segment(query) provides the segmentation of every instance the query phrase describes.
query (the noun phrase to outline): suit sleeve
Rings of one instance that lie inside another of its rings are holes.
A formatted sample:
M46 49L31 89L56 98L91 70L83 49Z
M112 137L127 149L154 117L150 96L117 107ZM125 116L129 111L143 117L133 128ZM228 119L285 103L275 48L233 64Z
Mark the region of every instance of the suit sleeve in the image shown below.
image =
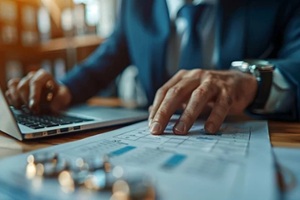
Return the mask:
M262 117L270 119L280 120L295 121L300 121L300 1L296 0L292 2L288 8L287 6L285 17L280 19L283 21L279 21L278 32L276 33L281 34L280 41L276 44L279 44L278 49L278 54L276 59L270 59L270 62L274 64L277 69L279 70L291 87L292 92L290 97L288 97L287 101L292 103L289 110L285 112L266 115L262 115Z
M105 42L100 45L90 57L86 59L83 63L76 66L60 81L68 87L70 91L72 96L72 100L71 104L75 104L83 102L97 93L101 89L105 88L110 82L115 79L117 75L121 73L130 63L130 57L128 52L127 43L124 31L124 19L121 17L118 18L116 27L114 31L110 37L105 40ZM123 16L125 10L122 4L121 9L120 16Z

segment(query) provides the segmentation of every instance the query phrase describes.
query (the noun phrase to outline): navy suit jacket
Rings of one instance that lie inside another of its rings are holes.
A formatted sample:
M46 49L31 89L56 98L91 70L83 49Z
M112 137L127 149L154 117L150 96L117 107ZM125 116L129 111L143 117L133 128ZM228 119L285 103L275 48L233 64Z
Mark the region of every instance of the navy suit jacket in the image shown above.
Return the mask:
M160 87L167 81L168 77L166 73L166 52L170 30L170 22L166 0L123 0L120 15L115 29L112 35L84 62L72 70L62 81L71 91L73 98L73 103L79 103L96 94L98 91L106 86L129 65L135 65L139 70L139 78L146 92L149 102L152 103L156 90ZM216 69L229 69L231 61L246 59L264 59L269 60L274 63L288 81L295 91L295 104L292 113L288 113L288 119L299 119L300 107L300 0L221 0L218 7L216 36L216 46L219 56ZM282 118L282 114L269 116L272 118Z

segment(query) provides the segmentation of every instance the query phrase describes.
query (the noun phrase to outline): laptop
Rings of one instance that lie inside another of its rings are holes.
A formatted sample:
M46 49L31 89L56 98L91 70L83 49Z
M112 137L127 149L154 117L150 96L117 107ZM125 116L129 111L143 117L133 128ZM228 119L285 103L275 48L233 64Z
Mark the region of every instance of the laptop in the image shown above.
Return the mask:
M76 132L94 129L123 124L130 123L147 119L148 115L147 111L118 108L99 107L97 106L79 105L57 115L37 115L29 114L20 110L15 109L9 106L4 95L2 90L0 90L0 131L1 131L19 140L33 139L68 133Z

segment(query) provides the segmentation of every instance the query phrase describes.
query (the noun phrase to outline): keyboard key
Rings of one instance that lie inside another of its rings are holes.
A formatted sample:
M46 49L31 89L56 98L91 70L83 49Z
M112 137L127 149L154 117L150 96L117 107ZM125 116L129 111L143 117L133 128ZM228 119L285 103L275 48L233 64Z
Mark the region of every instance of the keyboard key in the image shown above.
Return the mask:
M76 123L86 122L89 121L93 121L93 119L86 119L77 117L62 115L39 115L37 116L24 113L20 114L16 114L16 118L18 122L19 123L23 125L34 129L38 129L46 127L53 127L61 125L66 125Z

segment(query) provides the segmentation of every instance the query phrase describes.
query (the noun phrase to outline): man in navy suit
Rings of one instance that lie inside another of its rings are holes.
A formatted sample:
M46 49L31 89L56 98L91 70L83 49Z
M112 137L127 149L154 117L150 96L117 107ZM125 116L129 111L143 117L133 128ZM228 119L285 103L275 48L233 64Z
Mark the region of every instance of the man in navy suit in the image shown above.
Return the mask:
M149 124L152 134L162 134L171 116L179 109L183 111L173 130L175 134L186 134L198 116L209 109L209 114L205 126L207 131L213 133L218 130L226 116L247 111L259 117L271 119L299 120L300 106L300 0L201 0L197 1L171 0L126 0L122 2L120 16L113 34L84 62L67 74L65 78L58 83L49 74L42 70L30 73L21 80L15 79L9 81L6 94L10 103L17 107L25 104L35 112L40 112L41 95L46 88L48 92L46 100L53 111L60 110L70 105L84 101L106 86L129 65L135 65L139 71L139 80L146 93L150 107ZM188 12L183 10L189 6L193 16L185 17Z

